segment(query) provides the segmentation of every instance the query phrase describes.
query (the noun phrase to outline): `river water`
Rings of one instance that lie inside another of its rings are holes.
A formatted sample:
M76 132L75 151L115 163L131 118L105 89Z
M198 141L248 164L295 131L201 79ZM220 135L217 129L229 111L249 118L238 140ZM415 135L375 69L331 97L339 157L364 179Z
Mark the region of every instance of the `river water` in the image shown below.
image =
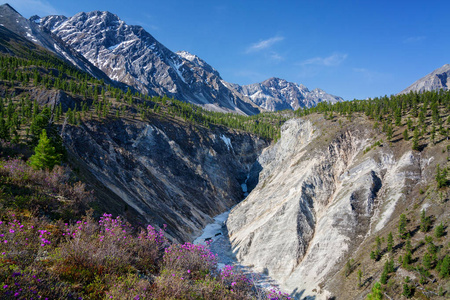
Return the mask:
M218 266L221 270L226 265L233 265L236 269L240 270L253 280L254 283L258 286L268 290L274 288L279 289L278 283L267 275L263 273L254 271L249 267L239 264L233 252L231 244L228 237L228 232L226 226L226 221L231 210L232 209L214 217L214 223L208 224L203 230L202 234L192 242L195 244L205 244L209 243L209 248L212 253L217 254L218 260ZM246 181L241 185L243 192L245 198L248 195Z

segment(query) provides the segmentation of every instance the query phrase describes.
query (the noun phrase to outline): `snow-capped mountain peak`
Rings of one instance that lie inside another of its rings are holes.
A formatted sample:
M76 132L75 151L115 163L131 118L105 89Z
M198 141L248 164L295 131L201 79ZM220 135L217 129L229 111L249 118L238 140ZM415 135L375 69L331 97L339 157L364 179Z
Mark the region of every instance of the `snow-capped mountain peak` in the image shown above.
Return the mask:
M42 19L41 24L50 30L88 59L92 63L107 74L110 78L132 86L145 93L157 95L165 95L220 111L231 111L246 114L254 114L259 112L258 108L246 99L224 86L218 72L198 57L187 52L174 53L161 44L149 33L140 26L128 25L116 15L108 12L95 11L86 13L80 13L70 18L65 19L53 16Z
M305 85L289 82L281 78L272 77L260 83L246 85L238 88L239 92L246 96L248 96L253 102L267 110L273 111L287 109L291 109L295 110L299 108L310 107L317 105L317 103L325 101L333 103L343 101L343 99L329 94L320 89L315 89L311 92Z

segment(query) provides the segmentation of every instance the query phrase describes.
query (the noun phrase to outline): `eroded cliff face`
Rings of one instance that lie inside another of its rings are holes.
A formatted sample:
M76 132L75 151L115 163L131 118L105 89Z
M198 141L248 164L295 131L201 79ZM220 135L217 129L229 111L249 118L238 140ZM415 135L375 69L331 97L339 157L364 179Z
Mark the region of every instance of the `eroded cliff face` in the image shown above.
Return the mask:
M316 116L319 120L290 120L283 125L280 141L264 151L258 159L260 171L258 184L248 197L231 211L227 223L230 240L238 260L243 264L267 273L298 298L314 295L320 299L330 295L323 288L325 281L343 266L349 254L359 246L365 237L381 229L390 219L398 204L406 200L405 195L421 178L421 160L418 153L407 150L401 153L384 144L366 153L364 149L375 142L377 133L362 117L342 127L336 122L330 122Z
M201 233L202 227L213 221L212 217L225 211L243 199L243 193L240 186L244 181L250 168L263 148L267 146L267 142L251 135L223 129L208 129L194 126L174 120L167 121L156 118L147 122L120 119L102 123L92 121L76 127L67 125L63 132L63 139L72 156L78 159L80 166L87 170L92 181L97 182L96 189L100 190L105 203L109 203L109 210L119 214L128 214L128 218L139 218L141 223L155 225L159 227L167 223L167 236L179 241L190 241Z

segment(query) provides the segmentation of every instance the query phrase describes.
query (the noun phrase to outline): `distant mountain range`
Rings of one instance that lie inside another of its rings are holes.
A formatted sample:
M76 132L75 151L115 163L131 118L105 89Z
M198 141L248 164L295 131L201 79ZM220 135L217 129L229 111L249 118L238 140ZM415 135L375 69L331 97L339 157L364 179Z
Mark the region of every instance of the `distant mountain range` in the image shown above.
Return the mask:
M260 83L242 86L235 85L235 89L237 90L242 94L248 97L256 104L266 110L273 111L288 109L293 109L313 107L319 103L325 101L332 103L343 101L341 97L331 95L320 89L314 89L313 91L309 91L304 85L294 83L278 78L271 78Z
M302 107L311 107L322 101L335 102L344 100L318 89L310 91L304 86L281 79L271 78L261 83L243 86L224 81L217 70L197 56L185 51L172 52L141 27L127 24L116 15L109 12L95 11L86 13L82 12L70 18L63 16L49 16L42 18L35 16L29 19L24 18L8 4L0 5L0 23L2 27L54 53L61 58L96 77L112 82L125 84L141 92L153 95L164 95L195 104L210 110L251 115L267 110L272 111L283 109L296 109Z
M444 90L448 90L450 86L450 64L446 64L443 66L435 70L429 74L422 78L418 80L411 85L399 94L405 94L414 91L421 92L425 91L438 90L442 89Z

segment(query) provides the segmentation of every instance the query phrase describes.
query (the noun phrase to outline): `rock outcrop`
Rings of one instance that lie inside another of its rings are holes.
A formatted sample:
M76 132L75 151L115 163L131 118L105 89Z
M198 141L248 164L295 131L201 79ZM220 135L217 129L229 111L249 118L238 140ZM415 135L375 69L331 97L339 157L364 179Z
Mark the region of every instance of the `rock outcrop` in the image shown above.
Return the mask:
M126 215L127 210L133 210L130 217L137 218L144 224L153 224L160 227L167 223L167 235L177 241L191 241L201 233L202 228L213 221L212 217L227 210L244 198L241 185L245 180L250 168L263 148L267 146L267 142L249 134L241 133L218 128L213 130L194 126L174 120L164 121L156 118L149 122L119 120L101 123L91 121L77 127L65 126L63 134L64 143L71 153L99 184L97 189L107 191L104 202L110 212Z
M420 92L438 90L442 89L444 90L448 90L450 86L450 64L446 64L441 67L435 70L429 74L413 83L413 84L401 92L399 94L406 94L410 92Z
M391 217L398 203L405 200L406 191L421 179L421 164L419 154L408 151L397 157L388 146L376 148L367 153L363 150L371 143L375 131L361 120L342 128L337 124L331 125L323 119L316 121L296 119L283 124L281 138L278 143L265 150L259 158L257 164L261 170L258 184L248 197L231 211L227 223L230 240L238 259L242 264L252 266L257 270L265 272L280 282L281 286L298 297L318 294L320 298L325 298L327 293L323 288L326 279L342 267L348 255L357 248L366 236L382 228Z

